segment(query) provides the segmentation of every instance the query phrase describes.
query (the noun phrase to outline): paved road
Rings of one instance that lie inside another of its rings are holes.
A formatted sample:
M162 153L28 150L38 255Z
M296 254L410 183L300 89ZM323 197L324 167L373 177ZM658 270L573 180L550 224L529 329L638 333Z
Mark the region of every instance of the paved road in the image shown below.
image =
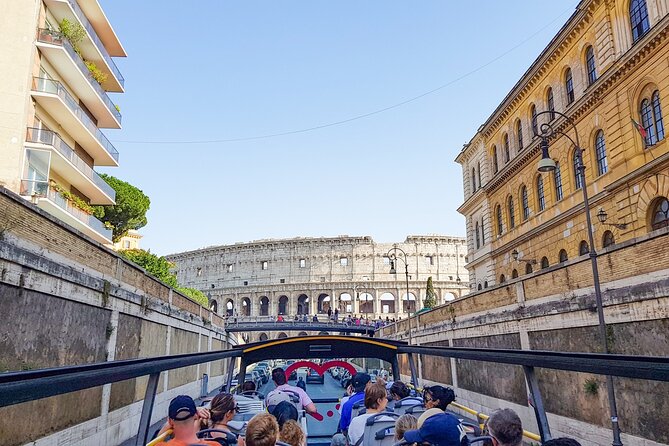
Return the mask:
M329 444L329 438L336 432L339 420L339 414L336 403L316 403L318 411L324 417L323 421L319 421L310 416L307 416L307 427L309 436L313 437L322 435L327 436ZM344 395L344 391L339 382L332 377L329 373L325 373L325 384L319 384L311 383L307 384L307 393L313 400L317 400L327 398L340 398ZM260 392L266 395L276 387L271 380L260 388ZM300 369L297 376L301 376L306 380L306 373L305 369ZM290 384L294 385L296 381L291 381Z

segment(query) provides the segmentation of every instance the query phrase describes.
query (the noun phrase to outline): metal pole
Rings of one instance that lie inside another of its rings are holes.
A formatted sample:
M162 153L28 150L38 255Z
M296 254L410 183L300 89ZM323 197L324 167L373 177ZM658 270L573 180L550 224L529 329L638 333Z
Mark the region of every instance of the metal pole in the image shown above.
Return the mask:
M534 410L542 442L552 439L551 433L540 390L536 376L534 372L534 367L528 366L523 366L527 383L530 393L531 400Z
M151 417L155 399L160 373L152 373L149 377L145 393L145 396L139 424L138 433L135 442L135 446L144 446L148 440L148 434L151 422Z
M606 354L610 353L607 338L607 331L604 314L597 263L597 255L594 242L587 189L585 181L585 167L583 163L582 154L583 150L577 146L577 161L579 165L579 175L581 176L584 204L584 210L586 217L587 230L590 247L589 252L594 282L594 286L598 319L599 334L603 349ZM606 380L613 437L612 446L622 446L620 435L620 429L618 421L617 410L614 385L612 376L607 375Z
M408 353L408 360L410 368L411 378L411 382L414 387L418 392L419 385L416 370L414 359L412 353Z

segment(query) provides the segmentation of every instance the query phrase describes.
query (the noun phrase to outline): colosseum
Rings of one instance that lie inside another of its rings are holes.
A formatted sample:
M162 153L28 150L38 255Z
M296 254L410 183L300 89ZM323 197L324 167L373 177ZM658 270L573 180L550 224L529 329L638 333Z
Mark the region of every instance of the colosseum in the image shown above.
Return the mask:
M372 319L398 319L422 308L426 293L427 278L432 277L438 305L468 293L468 274L465 268L466 238L432 235L427 236L410 236L402 243L375 243L370 236L359 237L301 238L274 240L262 240L231 245L210 247L166 256L174 264L179 284L201 290L209 297L212 310L222 315L233 315L242 318L277 318L278 314L288 319L298 315L323 315L338 308L340 315ZM406 284L405 256L400 250L405 252L408 265L409 283L408 291ZM395 265L396 273L391 275L391 264ZM393 262L394 247L398 259Z

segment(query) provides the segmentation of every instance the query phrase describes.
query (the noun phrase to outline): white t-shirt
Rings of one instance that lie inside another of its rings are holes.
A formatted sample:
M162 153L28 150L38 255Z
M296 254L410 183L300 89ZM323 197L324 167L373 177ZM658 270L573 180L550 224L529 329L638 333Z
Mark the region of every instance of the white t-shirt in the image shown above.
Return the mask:
M351 446L354 446L361 437L363 436L367 419L372 416L377 414L371 413L366 413L357 416L352 419L348 429L348 434L350 441ZM377 418L382 421L392 421L393 419L387 416Z
M343 397L340 402L339 410L338 410L340 414L342 413L343 407L346 402L347 402L350 397L351 396L347 395Z

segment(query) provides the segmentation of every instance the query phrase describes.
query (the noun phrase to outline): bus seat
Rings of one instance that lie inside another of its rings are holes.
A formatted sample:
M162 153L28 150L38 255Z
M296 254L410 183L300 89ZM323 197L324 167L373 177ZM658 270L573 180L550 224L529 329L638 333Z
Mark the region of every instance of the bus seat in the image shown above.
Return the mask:
M490 436L480 436L478 437L470 437L469 439L469 443L470 445L479 444L484 445L487 441L488 443L486 444L492 444L492 437Z
M406 414L410 414L416 417L417 419L421 415L426 411L425 407L421 404L414 404L416 405L406 406L404 412Z
M364 405L364 399L359 401L358 401L353 404L351 412L351 419L352 419L364 412L361 411L366 411L366 409Z
M362 439L361 446L392 446L394 442L395 426L396 421L399 415L391 412L382 412L384 413L375 414L371 416L366 420L365 427Z
M415 397L407 397L400 400L396 401L393 407L394 412L401 415L405 413L408 407L412 407L418 405L423 406L423 402L421 398Z
M243 417L238 418L238 416L250 413L254 415L261 412L265 411L265 405L264 401L257 398L254 398L236 394L235 393L234 398L239 408L239 413L235 415L234 419L242 419Z

